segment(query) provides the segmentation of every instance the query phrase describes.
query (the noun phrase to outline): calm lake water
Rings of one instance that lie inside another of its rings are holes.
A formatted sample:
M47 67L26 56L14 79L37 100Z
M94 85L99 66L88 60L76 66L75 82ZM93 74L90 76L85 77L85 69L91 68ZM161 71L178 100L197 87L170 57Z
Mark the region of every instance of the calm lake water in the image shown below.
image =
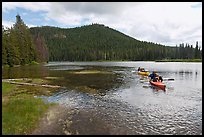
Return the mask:
M63 86L60 90L52 96L43 98L49 102L56 102L66 107L78 112L72 116L73 122L69 127L72 134L190 134L194 135L197 134L202 135L202 63L165 62L93 62L51 62L45 65L17 67L17 68L3 69L3 73L2 78L14 78L31 77L35 78L54 77L58 78L53 80L53 84ZM136 73L137 67L143 67L150 71L155 71L164 78L173 78L175 81L170 81L164 80L167 89L164 91L151 86L148 82L146 78L141 76ZM83 74L77 73L85 70L94 71L99 73L92 73Z

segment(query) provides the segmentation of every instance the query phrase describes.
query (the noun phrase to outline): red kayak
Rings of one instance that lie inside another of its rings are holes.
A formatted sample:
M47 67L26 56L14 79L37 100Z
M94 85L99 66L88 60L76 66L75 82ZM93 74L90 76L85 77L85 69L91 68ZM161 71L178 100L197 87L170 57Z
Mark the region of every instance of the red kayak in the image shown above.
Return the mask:
M157 81L159 82L156 82L150 81L150 84L160 88L163 90L165 90L166 85L164 83Z

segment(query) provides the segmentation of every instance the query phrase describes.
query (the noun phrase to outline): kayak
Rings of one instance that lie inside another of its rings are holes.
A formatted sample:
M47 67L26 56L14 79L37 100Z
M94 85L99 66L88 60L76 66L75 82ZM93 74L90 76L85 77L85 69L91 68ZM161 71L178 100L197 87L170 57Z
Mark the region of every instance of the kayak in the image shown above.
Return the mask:
M146 72L139 71L138 74L148 76L150 73L151 72L145 71Z
M163 90L165 90L166 85L163 83L158 81L158 82L149 81L151 85L153 85L162 89Z

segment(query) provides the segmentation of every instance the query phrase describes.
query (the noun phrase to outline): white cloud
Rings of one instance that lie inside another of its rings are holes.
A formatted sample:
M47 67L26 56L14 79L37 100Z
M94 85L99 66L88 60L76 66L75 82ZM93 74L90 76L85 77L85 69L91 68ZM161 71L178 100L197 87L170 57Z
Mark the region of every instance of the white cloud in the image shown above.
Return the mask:
M13 27L14 22L2 20L2 24L4 27L11 28L12 25Z
M34 27L36 27L36 25L31 24L27 24L27 25L29 28Z
M7 12L12 9L18 7L34 11L45 11L44 15L44 19L48 21L53 20L64 26L80 26L86 24L96 23L100 23L118 30L137 39L142 40L150 41L167 45L177 45L182 42L190 42L195 45L195 41L202 41L202 3L188 2L144 2L116 2L74 2L52 2L48 3L42 2L36 3L38 2L11 2L3 2L2 7L3 12Z
M23 8L28 10L35 11L35 12L38 11L48 11L50 8L51 3L45 2L2 2L2 11L4 12L8 12L9 10L13 10L17 8L17 7L19 8Z

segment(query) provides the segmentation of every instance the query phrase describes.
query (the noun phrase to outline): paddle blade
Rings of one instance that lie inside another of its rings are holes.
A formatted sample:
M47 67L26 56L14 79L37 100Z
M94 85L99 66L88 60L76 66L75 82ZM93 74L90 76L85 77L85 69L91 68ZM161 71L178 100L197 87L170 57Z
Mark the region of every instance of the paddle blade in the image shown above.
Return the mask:
M163 78L164 81L174 81L174 79L172 78Z

